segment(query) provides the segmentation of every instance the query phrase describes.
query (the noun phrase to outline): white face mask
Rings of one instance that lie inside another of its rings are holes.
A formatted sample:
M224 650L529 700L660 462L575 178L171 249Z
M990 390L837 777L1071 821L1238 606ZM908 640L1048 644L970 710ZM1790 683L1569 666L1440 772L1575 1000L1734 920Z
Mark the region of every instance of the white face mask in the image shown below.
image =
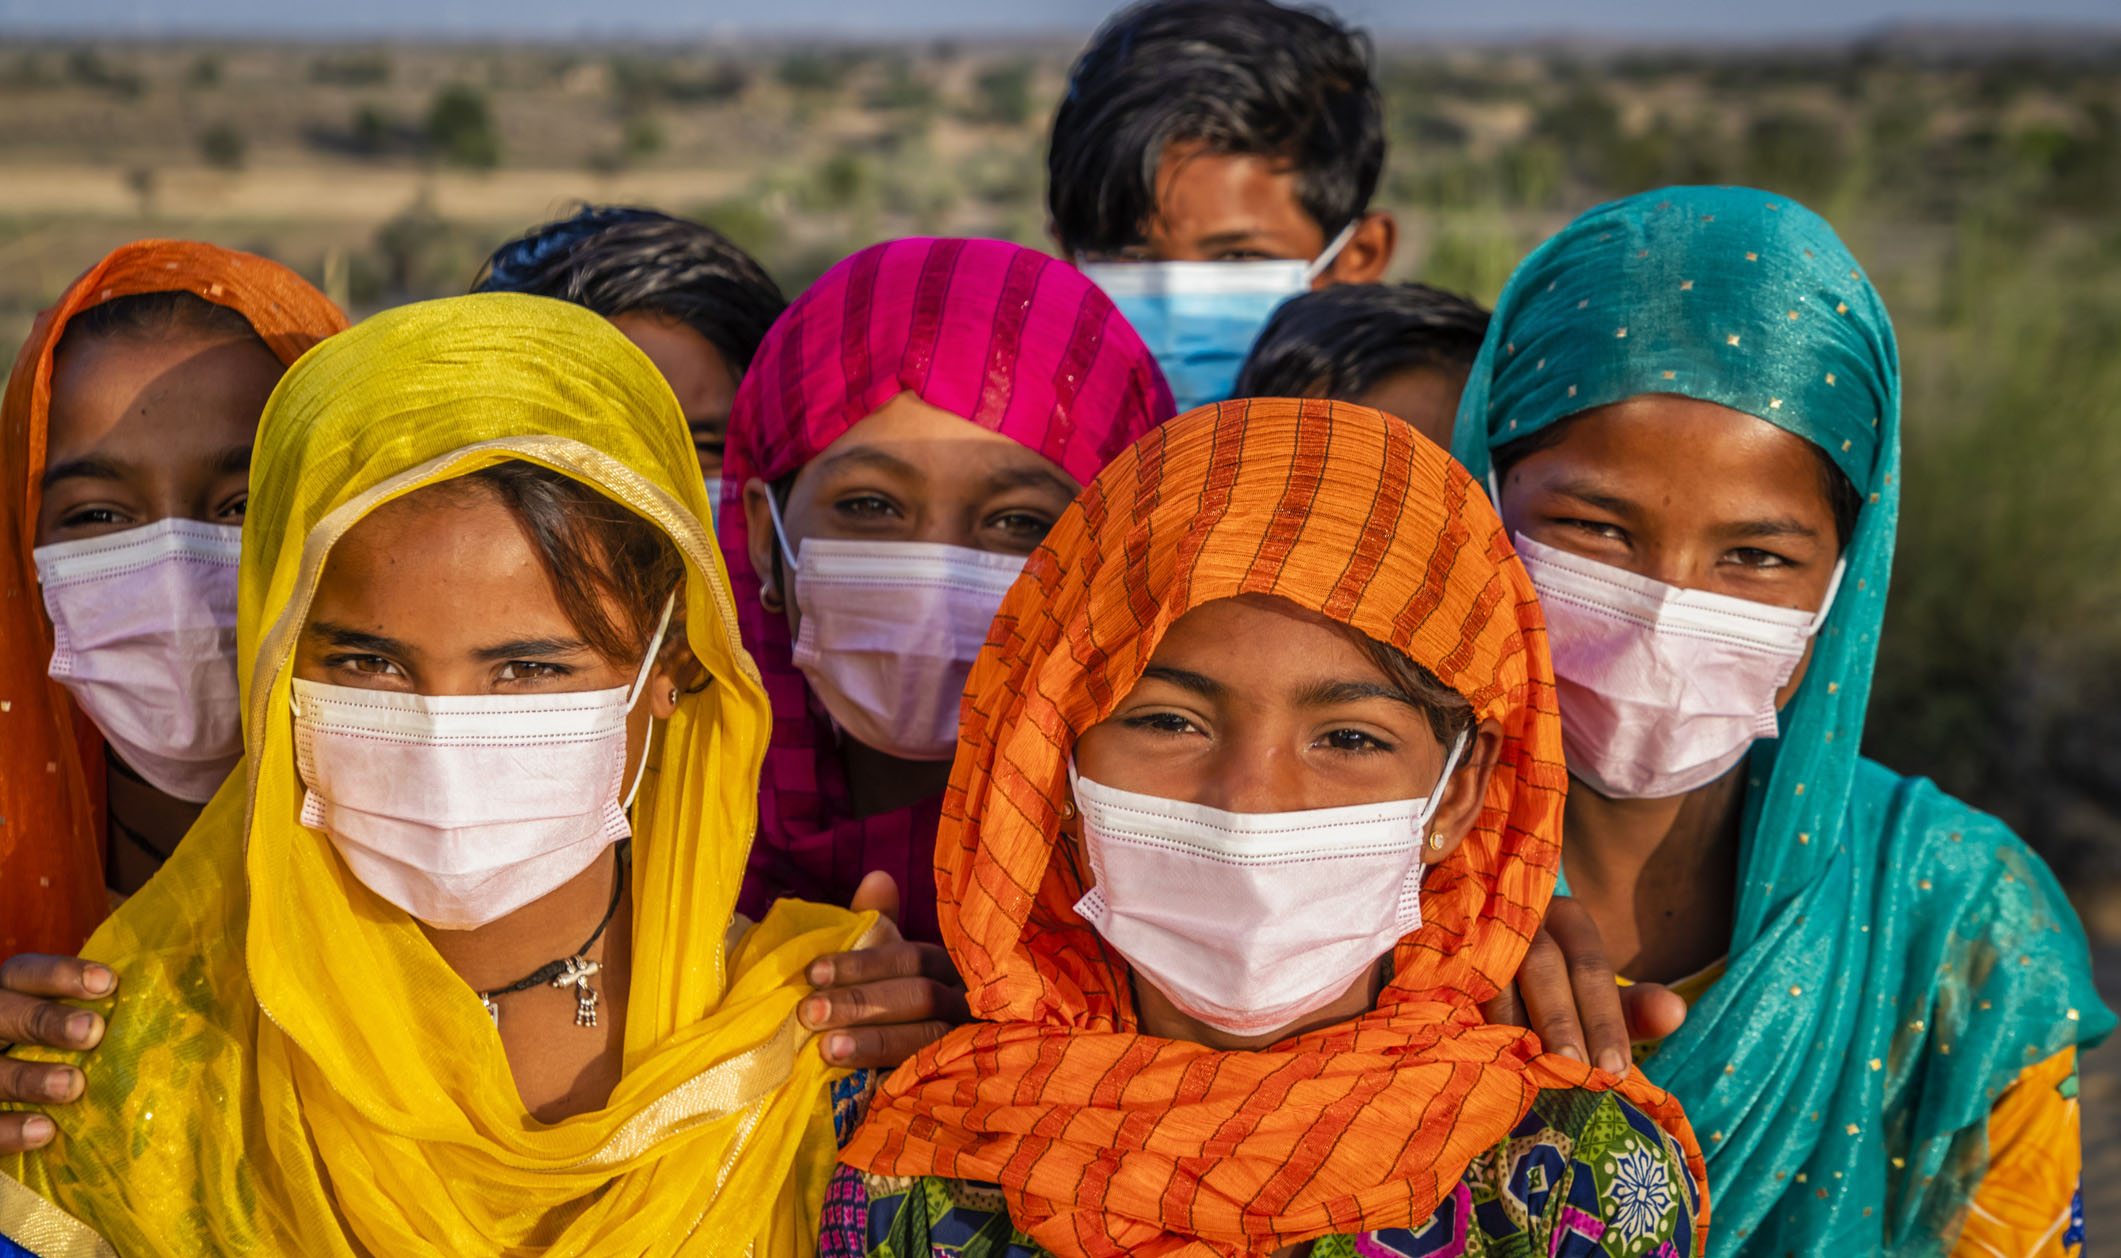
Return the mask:
M300 823L325 831L353 874L378 895L431 927L467 930L491 923L558 889L589 867L606 848L631 834L627 813L647 760L646 745L630 787L626 783L627 719L655 663L671 613L669 604L631 687L541 695L426 696L293 680L292 693L298 769L306 788Z
M1149 348L1171 387L1178 412L1230 398L1243 364L1269 317L1284 300L1307 291L1340 254L1361 220L1351 221L1314 260L1115 262L1077 262L1078 268L1103 290Z
M241 528L184 519L167 519L119 533L36 548L33 557L56 639L49 675L63 685L125 762L156 788L178 799L200 804L211 798L242 755L241 716L236 660L237 578Z
M1661 798L1681 794L1715 780L1740 761L1756 739L1778 736L1776 692L1788 681L1831 608L1843 571L1838 564L1824 602L1816 613L1678 587L1566 552L1520 535L1513 540L1544 610L1560 705L1568 770L1608 798Z
M1240 813L1113 789L1069 772L1095 885L1074 907L1111 946L1185 1014L1232 1034L1260 1034L1292 1023L1332 1002L1405 935L1419 927L1423 843L1468 736L1455 742L1434 791L1427 798L1283 813Z
M791 655L832 718L847 735L878 751L907 760L942 761L954 756L963 686L1004 597L1024 566L1025 557L939 544L806 538L799 557L788 550L778 508L769 494L769 507L784 563L791 574L801 624Z

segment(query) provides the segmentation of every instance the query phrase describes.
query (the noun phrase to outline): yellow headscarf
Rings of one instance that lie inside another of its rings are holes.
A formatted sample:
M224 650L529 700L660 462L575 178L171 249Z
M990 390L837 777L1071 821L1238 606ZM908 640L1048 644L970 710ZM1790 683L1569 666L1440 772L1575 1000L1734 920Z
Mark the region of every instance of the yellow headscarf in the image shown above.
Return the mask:
M756 784L770 716L755 668L738 641L726 574L707 526L709 504L677 403L649 361L604 320L559 300L487 293L406 307L376 317L306 354L277 389L261 421L241 566L240 637L248 757L159 876L90 939L87 955L111 963L123 979L104 1044L85 1058L90 1090L81 1104L48 1110L61 1134L44 1153L0 1160L0 1230L46 1258L77 1254L159 1255L808 1254L835 1152L827 1090L835 1078L794 1019L809 961L859 944L873 917L784 901L725 956L725 938L755 825ZM440 959L412 920L353 878L323 833L302 827L289 704L292 652L328 551L350 526L387 499L511 458L547 466L588 484L663 528L686 560L686 634L713 682L679 703L634 811L633 956L622 1078L605 1108L546 1126L524 1113L497 1035L477 996Z

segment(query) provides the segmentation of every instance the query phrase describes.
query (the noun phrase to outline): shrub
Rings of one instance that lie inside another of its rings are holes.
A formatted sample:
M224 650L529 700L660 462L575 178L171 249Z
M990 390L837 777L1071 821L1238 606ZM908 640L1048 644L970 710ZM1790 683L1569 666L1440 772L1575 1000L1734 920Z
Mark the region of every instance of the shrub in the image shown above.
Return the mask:
M440 90L429 109L425 129L428 142L448 163L473 168L492 168L499 164L501 157L500 142L485 93L467 85L453 84Z
M199 143L202 157L209 165L219 169L233 171L243 168L247 147L246 137L233 123L224 121L211 124L201 134Z

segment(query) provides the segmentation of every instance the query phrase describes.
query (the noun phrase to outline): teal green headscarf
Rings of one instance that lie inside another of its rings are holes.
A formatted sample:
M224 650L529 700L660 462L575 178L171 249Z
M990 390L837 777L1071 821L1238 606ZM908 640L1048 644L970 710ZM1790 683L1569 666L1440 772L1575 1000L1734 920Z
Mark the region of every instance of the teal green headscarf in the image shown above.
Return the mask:
M1999 821L1858 756L1885 601L1899 506L1899 370L1891 323L1877 294L1825 220L1786 198L1742 188L1666 188L1591 209L1533 253L1507 282L1458 411L1453 453L1481 480L1489 477L1492 452L1575 413L1642 394L1681 394L1752 414L1819 445L1865 495L1840 588L1800 688L1781 714L1781 737L1757 741L1748 761L1737 907L1727 969L1645 1067L1684 1104L1710 1163L1713 1254L1945 1253L1987 1166L1987 1113L2021 1069L2073 1045L2097 1042L2115 1023L2094 992L2083 930L2045 865Z

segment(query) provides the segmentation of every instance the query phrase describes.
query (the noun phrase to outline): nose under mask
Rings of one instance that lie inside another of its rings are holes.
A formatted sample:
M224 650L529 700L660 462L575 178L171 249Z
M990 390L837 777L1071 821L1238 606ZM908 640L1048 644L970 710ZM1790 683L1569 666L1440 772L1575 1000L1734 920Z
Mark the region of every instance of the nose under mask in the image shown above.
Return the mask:
M1025 563L1023 557L941 544L804 538L799 555L789 548L777 505L769 494L769 509L801 619L791 657L835 723L847 736L888 755L915 761L946 761L954 756L963 689L997 611Z
M1346 225L1315 259L1213 262L1079 262L1077 267L1106 293L1153 354L1172 391L1179 413L1231 397L1243 364L1267 321L1285 300L1308 290L1342 252L1360 219Z

